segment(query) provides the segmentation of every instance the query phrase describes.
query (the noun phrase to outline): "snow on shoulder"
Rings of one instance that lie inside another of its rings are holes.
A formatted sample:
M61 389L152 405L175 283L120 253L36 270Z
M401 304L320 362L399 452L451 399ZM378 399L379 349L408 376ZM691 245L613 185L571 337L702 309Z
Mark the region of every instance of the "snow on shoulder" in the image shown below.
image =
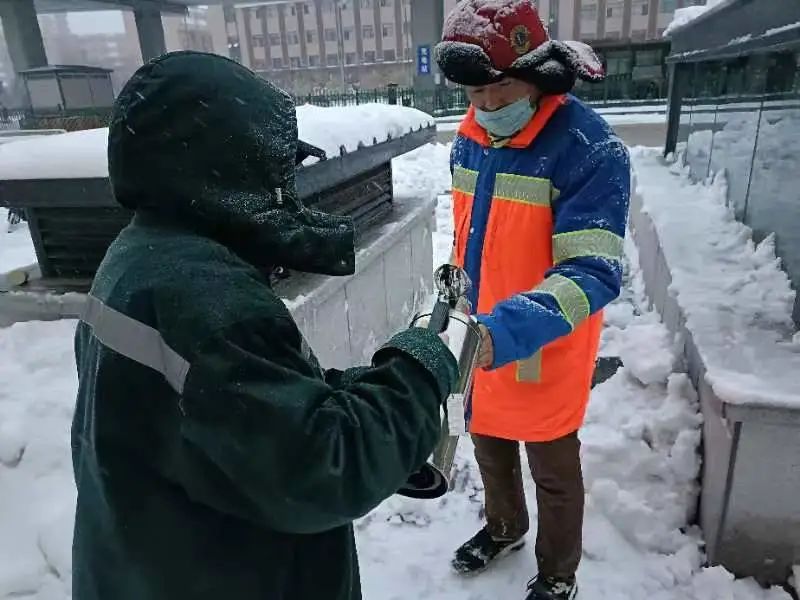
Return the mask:
M102 128L12 142L0 146L0 180L102 178L108 177L107 156L108 128ZM349 152L356 150L361 142L366 146L372 145L373 140L385 141L390 134L394 138L433 124L433 118L417 109L392 105L366 104L361 106L325 108L307 105L298 107L297 112L300 139L325 150L329 157L338 155L341 145Z
M727 202L727 183L723 171L707 182L693 182L679 160L665 163L656 149L634 148L631 153L636 182L636 193L655 226L672 278L670 293L675 296L687 320L686 325L707 369L706 378L717 396L726 403L800 409L800 337L795 333L791 316L795 294L775 252L775 236L769 236L758 244L754 243L750 228L736 220Z

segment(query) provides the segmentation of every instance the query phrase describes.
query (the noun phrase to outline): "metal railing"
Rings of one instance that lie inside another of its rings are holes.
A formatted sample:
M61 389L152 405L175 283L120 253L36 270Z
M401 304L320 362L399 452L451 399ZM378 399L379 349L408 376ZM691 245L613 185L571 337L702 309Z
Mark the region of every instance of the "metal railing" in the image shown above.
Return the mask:
M366 90L354 89L347 92L326 91L293 96L297 105L309 104L325 107L353 106L371 103L382 103L413 107L437 117L460 115L467 110L469 103L465 90L460 87L447 87L431 90L422 90L390 84L386 87ZM644 102L656 102L666 98L666 81L648 80L634 80L631 75L611 75L604 82L596 84L579 83L574 90L575 95L595 106L635 106ZM111 108L56 111L0 110L0 129L63 129L70 131L107 126L110 116Z

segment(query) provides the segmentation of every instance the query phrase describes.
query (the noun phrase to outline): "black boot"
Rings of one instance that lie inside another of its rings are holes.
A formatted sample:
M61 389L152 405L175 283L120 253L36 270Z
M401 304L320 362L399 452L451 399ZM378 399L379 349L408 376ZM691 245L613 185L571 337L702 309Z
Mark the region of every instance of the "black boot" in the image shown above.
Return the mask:
M566 579L561 578L536 576L528 584L528 594L524 600L574 600L577 595L577 585L574 577Z
M456 572L463 574L476 574L486 569L492 561L522 548L525 542L523 538L513 539L494 539L485 527L458 549L451 563Z

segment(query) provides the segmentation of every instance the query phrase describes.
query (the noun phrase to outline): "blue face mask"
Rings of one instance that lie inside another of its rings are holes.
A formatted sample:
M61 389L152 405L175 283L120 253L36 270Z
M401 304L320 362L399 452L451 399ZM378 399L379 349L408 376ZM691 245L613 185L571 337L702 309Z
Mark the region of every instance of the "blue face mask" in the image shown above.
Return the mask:
M504 138L512 136L522 130L531 120L536 110L529 97L528 96L495 111L485 111L475 107L475 118L479 125L495 136Z

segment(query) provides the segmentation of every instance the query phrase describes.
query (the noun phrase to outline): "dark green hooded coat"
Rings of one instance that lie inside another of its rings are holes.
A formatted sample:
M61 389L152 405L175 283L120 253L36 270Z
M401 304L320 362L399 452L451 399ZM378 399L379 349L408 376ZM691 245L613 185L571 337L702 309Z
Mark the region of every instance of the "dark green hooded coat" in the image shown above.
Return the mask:
M75 341L80 387L71 435L78 498L73 549L73 600L347 600L361 598L352 522L396 491L433 450L439 430L439 407L457 377L455 361L435 334L418 329L402 332L376 353L371 367L343 372L322 371L286 308L270 289L266 273L276 264L300 270L344 274L354 269L353 231L350 221L302 210L294 196L294 165L297 138L294 106L287 95L232 61L211 54L181 53L164 56L140 69L122 91L114 110L109 139L109 174L117 200L137 215L114 242L98 272Z

